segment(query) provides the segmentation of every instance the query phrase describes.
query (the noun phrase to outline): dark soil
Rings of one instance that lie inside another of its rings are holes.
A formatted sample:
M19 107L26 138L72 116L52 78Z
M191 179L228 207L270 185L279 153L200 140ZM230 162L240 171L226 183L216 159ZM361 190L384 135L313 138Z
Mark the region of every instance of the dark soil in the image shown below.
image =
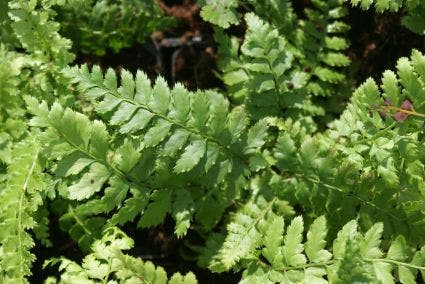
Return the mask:
M406 28L401 25L402 12L377 14L373 10L367 11L363 11L357 8L350 8L350 13L348 17L348 23L351 27L349 34L351 45L348 53L357 68L355 76L358 83L362 82L370 76L379 81L382 72L388 69L394 70L398 59L403 56L409 57L413 48L424 51L425 47L425 41L423 37L411 32Z

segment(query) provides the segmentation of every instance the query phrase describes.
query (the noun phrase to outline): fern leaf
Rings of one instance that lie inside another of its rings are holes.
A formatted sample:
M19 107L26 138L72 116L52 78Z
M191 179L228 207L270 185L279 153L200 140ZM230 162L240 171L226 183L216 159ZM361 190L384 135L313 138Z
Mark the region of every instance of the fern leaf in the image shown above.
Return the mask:
M381 223L377 223L371 228L366 232L365 236L364 243L360 244L360 248L365 257L372 258L379 258L382 256L382 252L379 250L380 240L382 235L383 229L383 224Z
M204 0L200 1L202 6L201 15L203 19L214 24L226 29L231 25L239 23L239 16L236 9L239 4L237 0L227 0L223 1L217 0Z
M42 203L43 197L43 192L45 187L39 163L40 151L40 145L36 142L35 137L30 136L15 145L12 150L13 160L7 169L8 175L6 186L0 192L0 196L2 200L2 205L0 211L0 274L3 280L10 283L27 283L26 277L31 274L31 264L35 259L35 255L29 251L34 246L34 242L28 230L34 229L36 225L33 216Z
M104 76L99 67L94 67L91 74L84 65L80 68L76 67L67 69L64 73L79 85L80 91L95 103L99 112L103 114L110 113L111 119L107 122L112 125L119 125L120 133L143 134L143 141L146 147L155 147L159 156L167 156L171 154L175 163L173 168L175 173L188 172L198 167L202 167L207 173L221 163L236 165L241 164L249 168L248 160L239 148L232 145L246 144L251 150L247 154L257 152L264 143L266 127L264 123L257 126L260 135L253 144L252 137L241 136L242 132L248 130L246 124L246 116L240 108L229 113L229 104L222 96L214 92L199 92L195 94L187 91L180 84L170 91L162 78L157 79L153 87L144 73L138 71L135 78L125 70L121 77L122 85L117 89L116 77L110 69ZM205 155L210 158L204 159Z
M282 252L279 248L281 247L283 242L284 224L284 219L281 217L277 217L270 225L268 233L265 237L264 243L265 247L262 251L262 253L267 260L273 265L277 263L282 262L283 256Z
M109 179L109 171L101 164L97 163L93 163L88 170L77 183L73 184L68 188L69 194L69 198L75 200L81 200L90 198L92 195L100 190L105 182Z
M291 223L287 228L287 232L284 239L284 245L282 251L284 262L286 264L289 266L295 266L302 265L306 263L306 257L302 254L303 250L302 240L303 224L303 220L300 216L293 219Z
M194 207L194 202L192 197L187 190L182 190L176 194L175 199L173 203L173 209L172 215L176 222L175 228L175 232L178 238L179 237L185 236L190 226L193 215Z
M253 203L249 203L244 206L243 211L239 212L232 218L232 222L227 227L228 233L225 241L219 253L220 259L225 268L229 269L233 266L242 258L247 256L259 243L261 239L257 227L265 216L270 213L272 203L268 204L269 203L262 204L262 208Z
M324 216L321 216L314 221L311 226L307 234L307 240L305 244L305 251L308 258L310 262L325 262L329 260L332 256L330 252L325 249L326 243L325 238L327 233L326 220Z
M146 209L139 222L138 223L138 227L144 228L153 226L159 224L164 218L168 211L171 206L171 191L161 190L163 191L158 191L154 193L151 197L152 203L149 204Z

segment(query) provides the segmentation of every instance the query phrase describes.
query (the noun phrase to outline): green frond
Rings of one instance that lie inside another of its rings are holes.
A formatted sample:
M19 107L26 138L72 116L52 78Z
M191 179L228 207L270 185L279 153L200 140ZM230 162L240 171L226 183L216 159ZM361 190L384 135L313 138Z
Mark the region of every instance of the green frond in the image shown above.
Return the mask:
M111 125L117 125L120 133L128 136L143 137L143 142L146 148L154 148L158 156L170 156L175 162L172 170L177 174L184 173L199 169L206 174L220 167L217 178L218 183L222 182L226 177L236 172L244 175L248 174L249 160L249 154L260 151L264 138L259 136L259 140L251 141L249 135L242 135L248 131L247 125L234 123L247 123L243 112L239 107L229 112L229 103L219 94L212 91L191 93L178 84L171 91L163 79L159 78L153 86L144 73L138 71L135 78L127 71L123 71L121 77L121 86L117 87L117 80L114 71L110 70L104 75L98 66L93 69L91 74L85 66L67 69L66 73L79 87L82 94L95 103L96 111L104 117L106 122ZM265 132L267 124L261 122L252 128Z
M308 110L304 109L303 105L309 105L309 96L301 91L307 81L307 74L293 69L294 55L290 46L286 39L279 35L278 30L274 28L252 13L247 13L245 19L248 27L246 32L245 39L241 47L241 55L238 59L234 58L231 64L225 72L223 79L232 95L237 99L244 98L247 109L251 118L255 121L264 117L281 115L287 112L289 116L297 117L300 114L309 114ZM221 41L221 44L230 44L234 45L233 41L217 33L217 39ZM227 59L235 54L226 56Z
M9 3L10 10L9 15L13 22L11 25L17 38L18 38L22 46L28 52L33 54L42 60L53 61L60 66L64 66L73 60L74 56L68 51L71 46L71 41L62 37L59 33L60 25L53 20L53 12L47 2L43 2L39 7L36 0L25 1L19 0L11 0Z
M234 253L238 255L231 267L238 267L243 269L242 283L314 283L352 283L358 281L364 281L374 283L394 283L398 280L404 282L407 278L414 279L419 270L425 271L422 249L412 254L412 248L407 247L403 237L398 237L386 252L381 243L383 227L382 223L375 223L364 235L360 232L356 221L351 221L342 228L333 242L332 250L327 250L326 234L327 230L326 220L322 215L311 224L307 234L307 240L304 242L304 234L303 218L295 217L285 229L283 217L270 215L266 218L261 214L257 216L263 220L256 224L257 230L255 234L247 234L247 231L236 231L227 236L222 246L210 260L211 264L217 261L226 268L229 255L222 255L223 250L226 246L226 242L244 239L244 244L249 244L242 255L235 247ZM241 218L239 224L248 224L246 217L244 222Z
M29 137L15 144L12 149L12 160L7 169L7 180L4 186L0 191L0 197L2 201L2 205L0 209L0 279L5 283L27 283L26 276L30 275L31 264L35 260L35 256L29 250L34 246L34 242L29 232L37 226L33 217L38 208L43 202L44 194L47 186L43 177L39 163L40 151L41 147L33 136Z
M200 0L199 3L202 8L200 14L204 20L219 26L220 27L226 29L230 27L230 25L238 24L240 16L236 9L239 5L239 0Z
M330 96L337 93L337 87L346 79L343 70L343 68L349 65L350 61L344 50L348 48L348 43L345 38L345 33L350 27L343 22L343 18L347 15L347 11L340 0L324 1L318 0L312 2L313 8L305 9L306 19L300 21L300 25L296 32L295 38L293 44L302 50L301 54L300 63L304 70L309 70L311 76L306 89L315 96Z
M281 218L279 215L284 213L279 211L279 199L275 198L269 200L261 195L254 197L242 207L231 217L223 235L213 235L212 238L207 240L206 247L201 249L201 260L199 264L207 266L214 272L219 272L231 269L232 267L236 267L238 262L243 259L248 258L263 241L269 246L265 250L265 257L270 260L279 257L273 249L276 245L281 245L272 237L277 235L279 231L278 223L272 223L277 218ZM288 250L280 255L280 259L287 256L291 262L297 259L293 251ZM299 225L294 223L293 236L284 240L285 244L293 241ZM272 230L276 229L276 232L270 231L266 238L262 238L261 234L268 226ZM285 207L289 205L285 202Z
M143 260L124 253L123 251L131 249L134 245L133 240L129 238L126 234L116 227L110 227L103 232L103 236L99 239L95 241L91 247L91 253L85 256L81 265L65 258L56 259L52 259L46 262L44 266L59 264L59 270L61 274L59 283L103 283L112 281L122 283L139 283L160 284L164 283L177 284L194 284L198 283L194 274L190 272L183 276L179 273L175 273L170 279L162 267L156 267L152 262Z

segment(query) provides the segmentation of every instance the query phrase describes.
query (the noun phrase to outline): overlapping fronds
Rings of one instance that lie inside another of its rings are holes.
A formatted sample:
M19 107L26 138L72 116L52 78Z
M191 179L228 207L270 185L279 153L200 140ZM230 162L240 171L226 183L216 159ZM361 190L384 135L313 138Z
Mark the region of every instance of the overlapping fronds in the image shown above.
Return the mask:
M248 27L244 41L241 47L241 56L237 58L225 58L226 68L223 78L231 95L240 101L244 101L252 119L257 120L267 116L278 116L282 115L296 117L317 112L311 104L310 95L301 89L307 84L307 74L294 68L294 54L293 50L284 37L280 36L278 31L251 12L244 17ZM221 41L221 50L225 50L231 43L234 51L234 43L223 35L217 34L216 38ZM227 56L235 56L234 52Z
M357 222L353 220L347 223L338 233L331 246L327 246L326 236L327 232L326 219L322 216L313 221L305 236L303 218L299 216L292 219L289 225L285 227L283 216L269 216L262 214L254 214L255 218L251 219L239 212L231 221L228 226L229 233L225 239L221 250L214 256L211 262L222 267L227 270L232 267L242 267L243 273L241 283L329 283L352 283L359 281L370 283L394 283L398 281L412 284L418 272L425 273L425 248L416 251L406 245L405 239L400 236L393 241L386 251L381 243L383 225L379 223L374 224L365 234L359 233ZM245 241L234 237L232 233L236 228L238 238L244 231ZM233 254L222 254L225 249Z

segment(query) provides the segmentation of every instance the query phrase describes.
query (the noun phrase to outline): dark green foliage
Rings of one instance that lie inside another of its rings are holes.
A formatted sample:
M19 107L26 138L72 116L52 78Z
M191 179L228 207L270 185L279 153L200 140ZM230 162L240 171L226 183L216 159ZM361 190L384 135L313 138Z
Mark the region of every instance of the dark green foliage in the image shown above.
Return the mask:
M59 265L59 275L45 279L47 283L198 283L193 273L175 273L170 279L162 267L140 258L139 247L146 241L136 236L134 241L120 229L149 230L168 227L172 218L177 243L193 250L198 265L215 273L240 272L242 283L414 283L425 279L425 171L424 138L425 102L425 55L419 49L398 60L394 71L386 70L379 81L368 79L356 89L346 107L341 105L353 88L347 54L347 11L342 0L312 0L298 16L289 0L199 1L203 19L217 25L214 36L218 44L218 66L227 89L223 94L216 90L189 91L180 83L171 86L160 76L152 82L144 72L72 64L75 57L70 50L73 45L76 52L103 55L109 48L116 52L135 43L142 43L151 33L175 21L163 16L154 1L9 0L0 4L0 283L27 283L34 272L35 244L57 250L57 229L63 230L86 256L79 262L62 257L48 260L45 265ZM355 1L351 4L365 8L375 7L378 12L405 9L404 25L423 35L423 1ZM239 24L246 27L244 38L232 36L232 30L223 30ZM342 115L335 119L332 106L337 106Z
M341 20L346 14L346 9L342 7L340 1L313 1L313 7L305 10L306 19L299 20L293 11L291 3L286 1L278 2L256 1L254 7L259 16L249 13L245 15L247 29L244 40L238 53L239 45L235 38L228 38L223 31L216 29L216 39L219 44L219 67L223 73L222 77L224 82L228 87L229 94L239 103L245 103L252 119L256 120L268 116L279 116L288 117L302 121L303 125L311 131L315 131L314 117L323 116L330 107L316 98L321 97L327 97L336 104L345 97L345 93L340 91L350 87L343 72L345 67L350 63L349 58L342 52L348 47L348 43L343 34L350 28ZM338 98L334 97L337 92L341 93Z
M118 52L123 48L129 47L135 43L143 43L156 30L169 28L175 23L171 18L165 17L160 9L156 4L154 0L125 0L113 1L109 0L93 1L69 0L68 3L59 8L57 19L61 24L62 33L67 37L71 39L74 45L74 49L84 53L100 55L104 55L109 47L114 53Z

